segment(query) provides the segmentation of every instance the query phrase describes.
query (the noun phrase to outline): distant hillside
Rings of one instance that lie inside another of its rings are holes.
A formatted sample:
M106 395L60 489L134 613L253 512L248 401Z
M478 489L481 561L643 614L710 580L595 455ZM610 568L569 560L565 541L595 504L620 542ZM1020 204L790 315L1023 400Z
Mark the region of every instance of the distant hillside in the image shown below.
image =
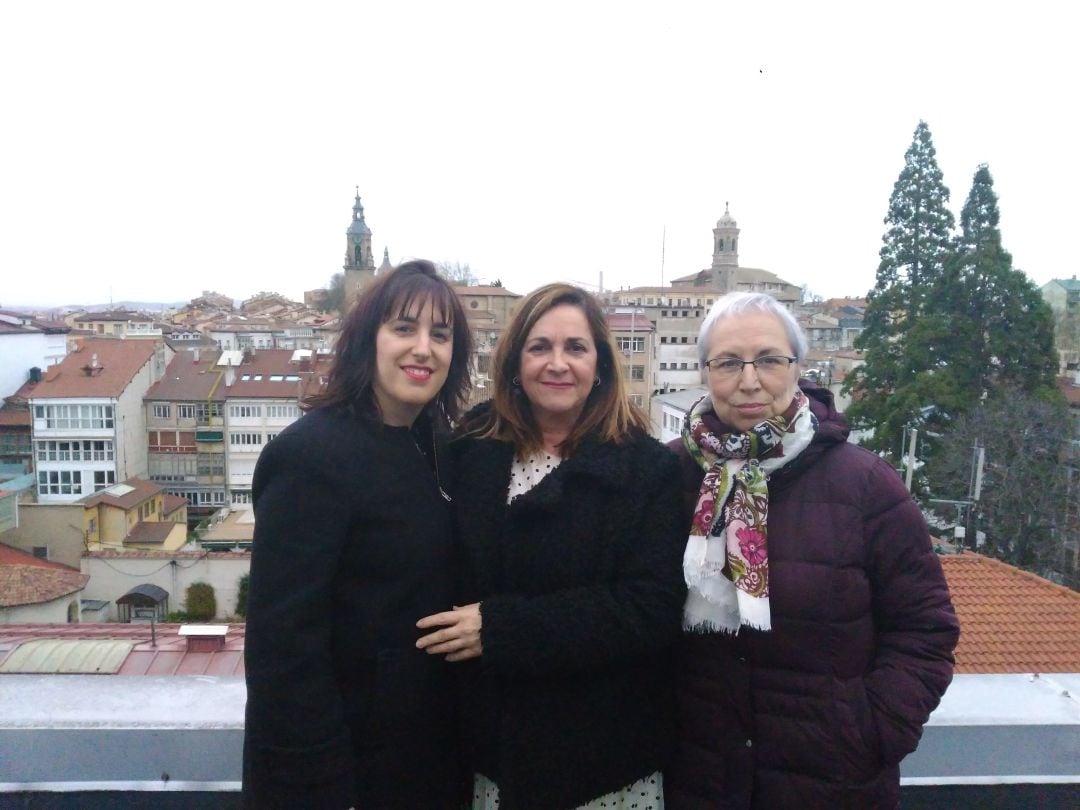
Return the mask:
M152 314L160 312L164 309L176 310L187 305L190 301L167 302L117 301L112 303L100 304L72 304L49 306L37 306L24 304L0 306L0 309L6 309L10 311L22 312L30 314L44 311L53 312L69 312L77 310L92 312L100 312L112 310L133 310Z

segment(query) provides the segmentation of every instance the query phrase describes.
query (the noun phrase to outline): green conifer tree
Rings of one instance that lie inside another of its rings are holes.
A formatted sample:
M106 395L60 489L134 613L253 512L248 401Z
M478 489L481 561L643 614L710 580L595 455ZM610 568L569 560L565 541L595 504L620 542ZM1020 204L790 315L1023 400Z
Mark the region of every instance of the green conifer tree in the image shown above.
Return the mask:
M949 193L938 165L930 131L925 122L919 122L890 199L875 286L869 293L863 331L854 346L864 352L865 363L849 376L845 388L855 396L847 414L854 427L875 430L871 445L880 449L899 448L904 426L913 420L924 405L926 380L919 376L934 365L934 357L910 350L908 338L914 328L929 328L933 325L918 326L949 256L954 219L947 206Z
M961 214L961 232L928 304L931 344L917 339L912 345L934 357L936 374L950 380L950 398L938 405L955 414L974 406L1001 386L1012 386L1037 396L1054 397L1054 379L1057 369L1057 355L1054 346L1053 316L1033 282L1022 272L1013 268L1011 255L1002 246L997 198L988 166L982 164L975 173L971 189Z

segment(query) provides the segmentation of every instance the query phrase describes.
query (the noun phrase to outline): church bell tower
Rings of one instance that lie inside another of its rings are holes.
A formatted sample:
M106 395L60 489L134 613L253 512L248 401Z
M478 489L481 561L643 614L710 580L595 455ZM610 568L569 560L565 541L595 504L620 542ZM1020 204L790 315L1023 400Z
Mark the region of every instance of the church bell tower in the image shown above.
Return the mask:
M725 211L713 231L714 235L714 247L711 270L711 274L719 285L725 288L729 292L735 289L734 273L738 267L738 240L740 231L735 220L730 214L728 203L725 203Z
M371 243L372 233L365 221L363 208L357 187L353 210L352 220L346 232L347 245L344 268L346 298L351 303L359 291L375 278L375 266L373 260Z

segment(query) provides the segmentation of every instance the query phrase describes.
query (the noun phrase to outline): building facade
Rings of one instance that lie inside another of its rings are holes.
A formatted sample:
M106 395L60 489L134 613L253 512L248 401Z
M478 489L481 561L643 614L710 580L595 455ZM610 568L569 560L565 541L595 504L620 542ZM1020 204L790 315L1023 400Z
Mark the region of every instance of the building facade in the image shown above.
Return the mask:
M1055 342L1059 355L1060 373L1080 369L1080 283L1075 275L1068 279L1054 279L1039 288L1042 296L1053 312L1055 325Z
M88 339L37 382L23 387L31 412L38 501L45 503L72 502L130 477L147 475L148 465L145 414L142 395L162 377L172 350L159 341Z
M183 498L188 503L188 515L195 523L226 504L226 451L224 428L224 388L228 365L219 363L222 353L216 350L178 353L171 361L164 377L151 387L144 398L147 439L149 480L162 485L169 494Z

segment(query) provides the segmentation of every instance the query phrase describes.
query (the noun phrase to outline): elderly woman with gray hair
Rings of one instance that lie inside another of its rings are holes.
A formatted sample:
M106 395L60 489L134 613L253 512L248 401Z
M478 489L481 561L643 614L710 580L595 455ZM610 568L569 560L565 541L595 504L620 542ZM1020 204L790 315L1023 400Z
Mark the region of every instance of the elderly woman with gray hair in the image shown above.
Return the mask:
M894 470L876 455L847 442L848 428L828 392L798 379L808 343L790 312L767 294L730 294L717 301L702 324L698 344L709 392L689 412L681 438L670 444L682 459L689 535L683 563L688 590L677 687L681 730L680 754L665 774L666 810L798 808L895 808L899 802L899 762L917 746L925 722L951 680L958 625L924 519Z

